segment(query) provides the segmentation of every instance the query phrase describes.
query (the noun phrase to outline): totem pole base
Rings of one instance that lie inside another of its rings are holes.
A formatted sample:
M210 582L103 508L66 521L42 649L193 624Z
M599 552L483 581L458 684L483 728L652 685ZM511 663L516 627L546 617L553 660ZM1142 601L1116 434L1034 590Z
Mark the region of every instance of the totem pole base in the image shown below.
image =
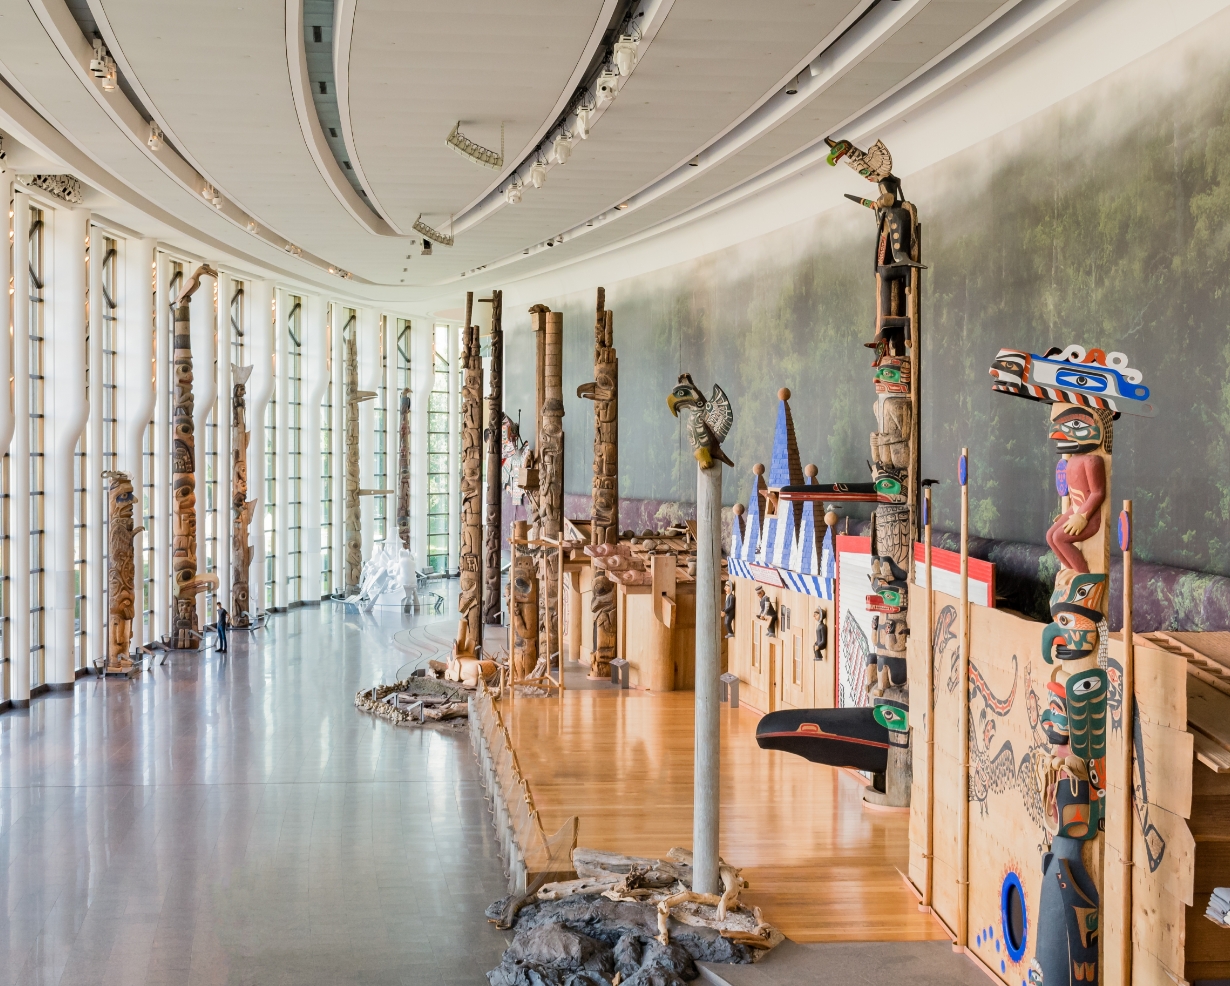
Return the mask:
M103 667L102 672L105 677L122 677L129 678L134 677L143 671L144 660L135 661L126 657L114 663L108 663Z

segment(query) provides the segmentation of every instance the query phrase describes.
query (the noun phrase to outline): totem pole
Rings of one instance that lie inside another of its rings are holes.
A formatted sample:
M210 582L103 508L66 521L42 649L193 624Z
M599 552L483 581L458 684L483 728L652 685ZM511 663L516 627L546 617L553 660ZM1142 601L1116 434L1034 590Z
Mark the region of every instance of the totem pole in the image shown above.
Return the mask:
M695 670L694 815L693 893L714 894L719 891L719 828L720 708L719 687L721 652L719 601L721 570L721 507L722 463L733 465L720 446L733 425L733 408L721 387L715 384L708 402L687 372L682 374L666 400L671 413L677 418L682 410L687 414L687 432L697 462Z
M467 322L464 334L461 443L462 463L461 483L460 576L459 613L469 626L469 638L479 650L482 644L482 497L482 370L479 326L470 324L473 299L473 292L467 294Z
M1048 706L1039 718L1050 749L1037 751L1033 765L1043 803L1045 852L1036 944L1029 979L1038 986L1086 986L1099 982L1100 892L1107 776L1106 768L1108 676L1109 496L1114 419L1121 413L1154 415L1142 374L1130 367L1124 354L1072 345L1040 355L1002 348L991 368L993 391L1050 404L1050 434L1059 456L1055 477L1060 510L1046 537L1061 564L1049 605L1053 621L1042 634L1042 659L1053 668L1046 685Z
M502 390L503 335L502 328L502 292L497 290L492 293L491 332L491 354L488 401L488 424L486 434L486 523L484 552L483 623L490 625L502 625L501 580L502 503L503 498L502 475L502 425L503 421Z
M102 473L102 478L110 480L108 491L108 583L107 594L109 615L106 673L127 674L135 663L129 657L132 632L132 622L135 617L135 572L133 538L145 528L133 526L133 510L135 497L131 476L124 471L107 471Z
M577 396L593 400L595 415L591 545L617 544L619 531L618 464L618 360L613 344L613 313L605 309L605 290L599 286L597 293L594 360L595 381L578 387ZM616 657L616 590L605 569L595 567L593 572L591 606L594 623L594 644L591 657L590 678L610 678L610 662Z
M401 393L399 403L399 428L397 502L397 520L399 541L404 550L410 550L411 540L411 397L409 388L404 388Z
M173 608L170 646L177 649L197 649L201 638L197 614L196 597L204 590L218 585L217 575L197 574L197 539L195 509L195 442L193 416L193 371L191 346L189 301L200 285L202 276L217 277L217 272L207 265L201 265L185 285L175 303L173 338L174 383L172 471L172 536Z
M253 366L242 367L232 364L233 393L232 400L232 508L234 512L232 534L232 562L231 623L234 628L248 628L251 624L249 579L252 551L249 535L249 527L257 501L248 499L247 454L251 435L246 422L246 383L252 372Z
M540 482L538 500L541 539L559 541L563 530L563 496L564 450L562 384L562 353L563 315L536 305L531 311L541 327L542 359L542 400L539 436ZM538 556L542 603L542 629L539 653L539 671L548 675L560 651L558 638L559 616L559 574L556 556L549 550L541 550Z
M865 153L848 142L825 138L831 149L828 160L833 166L842 158L863 177L879 186L880 195L874 199L845 196L874 212L877 229L874 263L876 286L875 335L866 346L873 351L876 429L870 439L872 478L876 500L872 531L871 565L872 593L867 596L866 608L875 614L872 619L874 653L869 656L865 677L877 721L888 730L889 747L883 799L892 806L908 806L912 781L909 721L909 689L906 666L910 570L918 525L916 491L918 477L919 393L912 364L919 351L921 229L915 206L904 198L899 179L892 174L892 157L880 140Z
M378 395L373 391L358 390L358 363L355 318L348 323L351 328L344 340L345 408L344 514L345 558L344 571L345 593L351 596L359 591L362 574L362 526L360 496L365 492L360 487L359 437L359 404Z
M512 680L516 682L527 679L534 673L538 660L539 609L538 604L538 582L533 554L524 542L530 538L528 522L518 521L513 524L512 567L510 582L510 619L512 626L511 659Z

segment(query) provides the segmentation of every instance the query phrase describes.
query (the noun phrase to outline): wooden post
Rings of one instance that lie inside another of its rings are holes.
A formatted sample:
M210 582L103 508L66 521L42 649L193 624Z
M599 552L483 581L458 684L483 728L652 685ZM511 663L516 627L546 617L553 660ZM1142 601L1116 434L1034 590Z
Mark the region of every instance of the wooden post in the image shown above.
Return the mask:
M1122 946L1121 965L1123 986L1130 986L1132 979L1133 944L1130 927L1133 904L1132 879L1133 857L1133 803L1134 669L1133 605L1133 525L1132 502L1124 499L1118 530L1119 542L1123 555L1123 639L1122 690L1122 758L1120 766L1121 803L1119 807L1119 843L1121 851L1123 905L1122 915L1126 925L1121 938Z
M234 628L246 628L251 625L249 580L252 554L249 527L257 501L248 499L248 477L247 458L250 436L246 418L246 384L253 370L251 365L241 367L231 363L232 379L232 506L233 512L231 558L232 567L231 590L231 623Z
M358 390L357 321L353 316L343 329L344 339L345 448L344 557L344 594L349 595L359 592L362 569L362 524L360 498L362 494L359 453L359 404L378 395L373 391Z
M483 603L483 624L498 625L502 623L501 591L502 489L501 474L503 405L502 401L503 349L502 314L502 290L492 292L491 309L491 353L489 373L486 479L486 500Z
M108 605L107 672L127 673L134 663L128 658L131 651L132 622L136 615L135 600L135 568L133 538L145 528L133 526L134 491L131 476L125 471L105 471L102 476L110 479L107 497L109 511L108 518L107 599Z
M459 614L467 621L470 638L478 650L482 648L482 500L481 495L482 451L482 381L481 346L478 326L467 321L464 338L462 408L462 434L461 517L459 566L460 574ZM473 292L467 292L467 318L472 314Z
M515 683L529 676L536 665L539 627L538 584L534 569L534 560L527 543L529 539L529 524L524 521L515 521L511 545L512 554L510 616L511 641L510 654L510 683Z
M927 785L926 789L924 879L922 906L931 908L933 899L934 860L934 754L935 750L934 695L934 609L932 555L932 490L929 482L924 485L922 518L924 534L925 599L927 681L925 714L925 739L927 754Z
M969 541L968 448L962 448L959 461L958 477L961 490L960 541L960 673L959 696L959 748L961 752L958 823L958 906L955 949L964 949L968 941L969 910L969 691L969 588L968 583Z
M539 538L560 541L563 536L563 426L562 375L563 317L561 312L546 311L544 319L543 346L543 398L540 428L540 471L539 505L542 527ZM543 619L543 633L538 662L545 663L545 674L549 675L557 654L558 590L556 584L556 566L552 565L547 552L541 552Z
M712 894L721 892L719 877L720 704L721 645L720 622L722 464L714 460L710 468L697 465L697 548L695 642L695 739L693 851L693 892Z

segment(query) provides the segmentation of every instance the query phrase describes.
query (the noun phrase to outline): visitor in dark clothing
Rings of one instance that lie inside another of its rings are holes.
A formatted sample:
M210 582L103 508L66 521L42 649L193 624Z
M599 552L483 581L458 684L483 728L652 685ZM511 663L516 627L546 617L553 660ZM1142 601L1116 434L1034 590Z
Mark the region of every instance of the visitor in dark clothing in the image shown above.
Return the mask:
M227 638L226 634L229 623L229 615L225 608L220 605L218 607L216 624L218 640L217 652L222 653L227 652Z

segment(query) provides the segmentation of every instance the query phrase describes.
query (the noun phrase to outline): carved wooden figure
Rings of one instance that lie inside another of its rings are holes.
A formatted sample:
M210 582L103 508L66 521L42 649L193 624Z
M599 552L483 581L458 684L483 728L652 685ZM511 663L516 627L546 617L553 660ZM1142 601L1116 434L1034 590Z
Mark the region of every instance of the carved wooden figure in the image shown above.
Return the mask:
M196 598L201 592L219 583L216 575L197 574L197 537L195 513L195 443L193 413L193 371L191 347L189 302L203 275L217 277L217 272L202 264L191 277L176 302L173 333L174 393L172 416L172 550L173 602L171 646L180 649L196 649L200 641Z
M135 596L135 570L133 538L145 528L133 526L134 490L130 475L122 471L108 471L101 475L110 480L108 491L108 559L107 576L108 624L107 671L121 673L129 671L134 663L129 658L132 633L132 622L136 615Z
M464 337L462 403L462 434L461 438L462 470L461 480L460 581L459 612L469 625L470 638L476 648L482 647L482 498L482 371L479 326L467 324ZM467 297L467 312L471 311L472 297L472 292Z
M540 479L538 505L541 517L540 535L543 539L559 540L563 533L563 494L564 450L562 382L563 313L544 310L537 313L542 327L540 338L542 344L543 396L539 435ZM544 674L549 673L559 654L559 576L557 560L553 550L539 552L541 591L542 632L539 658Z
M486 497L483 604L483 622L488 625L499 625L503 622L501 602L502 509L503 491L502 485L503 361L502 291L492 292L491 352L489 374L488 409L486 438Z
M359 591L362 574L362 519L360 498L362 494L359 453L359 404L378 395L372 391L361 391L358 387L358 363L356 329L356 320L351 319L344 332L344 381L345 403L344 437L344 578L346 595L351 595Z
M397 488L397 520L399 541L403 549L409 550L411 545L411 392L406 388L401 391L399 402L399 434Z
M595 381L578 386L577 396L593 400L595 416L591 542L593 546L618 543L619 531L618 462L618 360L613 344L613 313L605 309L605 290L600 286L597 291L594 362ZM617 602L615 586L603 568L595 567L593 572L591 606L594 623L594 645L592 650L590 676L596 678L610 678L610 663L616 656L616 616Z
M246 420L246 384L252 372L252 366L242 367L232 364L233 391L232 396L232 501L233 517L232 536L231 625L237 629L251 626L249 577L253 550L250 541L249 527L257 501L248 499L247 454L251 435Z
M538 641L539 627L538 604L538 582L534 557L529 546L523 543L529 538L529 524L518 520L513 526L510 616L512 629L511 652L512 677L514 681L523 680L532 674L538 663Z

